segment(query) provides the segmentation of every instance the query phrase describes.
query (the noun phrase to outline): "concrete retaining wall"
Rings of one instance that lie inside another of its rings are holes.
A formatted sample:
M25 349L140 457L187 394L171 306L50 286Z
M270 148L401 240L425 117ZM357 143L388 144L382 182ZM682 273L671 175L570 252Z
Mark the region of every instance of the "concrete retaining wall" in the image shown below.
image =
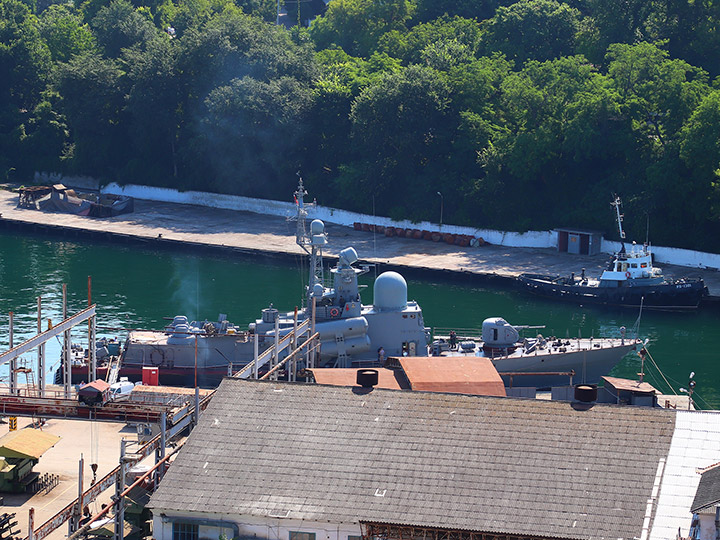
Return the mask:
M653 254L655 262L704 269L720 270L720 254L713 254L677 248L656 246L651 246L651 250ZM613 241L609 241L603 238L602 247L602 251L606 253L614 253L620 250L621 246L620 242Z
M524 233L507 232L450 225L443 225L440 230L439 223L402 221L396 221L380 216L372 216L318 205L309 212L309 218L352 227L356 222L401 228L410 228L454 234L461 234L479 237L492 244L510 247L527 247L550 248L556 245L555 233L551 231L531 231ZM192 191L182 192L173 189L134 185L121 186L112 183L101 189L105 193L128 195L140 199L196 205L258 213L285 217L295 215L295 206L293 202L286 202Z
M557 245L556 233L552 231L529 231L525 233L507 232L450 225L443 225L441 229L438 223L401 221L394 221L386 217L372 216L317 205L309 211L309 218L352 227L355 222L402 228L408 228L480 237L492 244L508 247L553 248ZM120 186L112 183L101 189L106 193L127 195L140 199L196 205L286 217L296 215L295 203L192 191L182 192L173 189L135 185ZM652 247L657 262L697 268L709 268L720 269L720 255L675 248ZM620 250L620 243L603 239L601 251L610 254Z

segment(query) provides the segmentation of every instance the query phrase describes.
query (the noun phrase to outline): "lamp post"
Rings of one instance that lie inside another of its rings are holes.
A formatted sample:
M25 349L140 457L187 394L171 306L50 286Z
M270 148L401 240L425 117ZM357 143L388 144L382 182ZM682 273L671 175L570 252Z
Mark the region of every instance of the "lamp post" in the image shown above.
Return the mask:
M696 383L694 380L695 373L694 371L690 373L689 380L688 389L680 388L680 392L687 393L689 398L688 403L688 410L691 410L693 403L692 396Z
M444 198L441 192L438 191L436 195L440 196L441 201L440 210L440 218L439 225L440 229L442 228L443 218L443 214Z

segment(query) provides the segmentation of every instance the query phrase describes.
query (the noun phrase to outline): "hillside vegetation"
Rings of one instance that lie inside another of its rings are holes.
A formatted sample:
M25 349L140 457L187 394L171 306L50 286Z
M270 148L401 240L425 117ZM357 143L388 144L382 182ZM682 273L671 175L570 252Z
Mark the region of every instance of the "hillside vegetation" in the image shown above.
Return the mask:
M613 231L612 194L623 197L630 236L644 241L648 222L652 243L720 252L720 31L720 4L706 0L519 0L332 0L326 12L307 29L275 27L275 0L78 0L79 4L31 0L0 0L0 179L27 182L36 170L88 175L105 180L287 200L301 169L311 194L327 205L397 218L438 221L442 201L445 223L519 231L571 226Z

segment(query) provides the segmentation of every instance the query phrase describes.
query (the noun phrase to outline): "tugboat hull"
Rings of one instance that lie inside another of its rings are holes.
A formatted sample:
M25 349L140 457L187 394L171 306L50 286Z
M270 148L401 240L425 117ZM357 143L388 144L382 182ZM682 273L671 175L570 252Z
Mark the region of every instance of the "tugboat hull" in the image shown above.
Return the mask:
M707 291L703 281L699 279L687 279L651 285L627 285L615 287L589 286L576 283L570 283L568 278L537 274L521 274L517 279L526 290L539 296L584 304L593 304L629 308L643 308L656 310L677 311L693 310L698 308Z

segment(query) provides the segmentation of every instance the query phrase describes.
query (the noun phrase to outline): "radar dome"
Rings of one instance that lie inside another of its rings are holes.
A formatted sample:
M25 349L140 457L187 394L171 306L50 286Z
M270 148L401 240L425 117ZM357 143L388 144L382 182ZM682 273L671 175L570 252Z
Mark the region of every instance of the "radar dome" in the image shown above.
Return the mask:
M311 222L310 228L312 236L313 235L319 235L324 233L324 223L322 220L316 219Z
M404 278L397 272L390 271L382 273L375 281L374 286L374 307L382 311L399 310L406 308L407 304L407 284Z

